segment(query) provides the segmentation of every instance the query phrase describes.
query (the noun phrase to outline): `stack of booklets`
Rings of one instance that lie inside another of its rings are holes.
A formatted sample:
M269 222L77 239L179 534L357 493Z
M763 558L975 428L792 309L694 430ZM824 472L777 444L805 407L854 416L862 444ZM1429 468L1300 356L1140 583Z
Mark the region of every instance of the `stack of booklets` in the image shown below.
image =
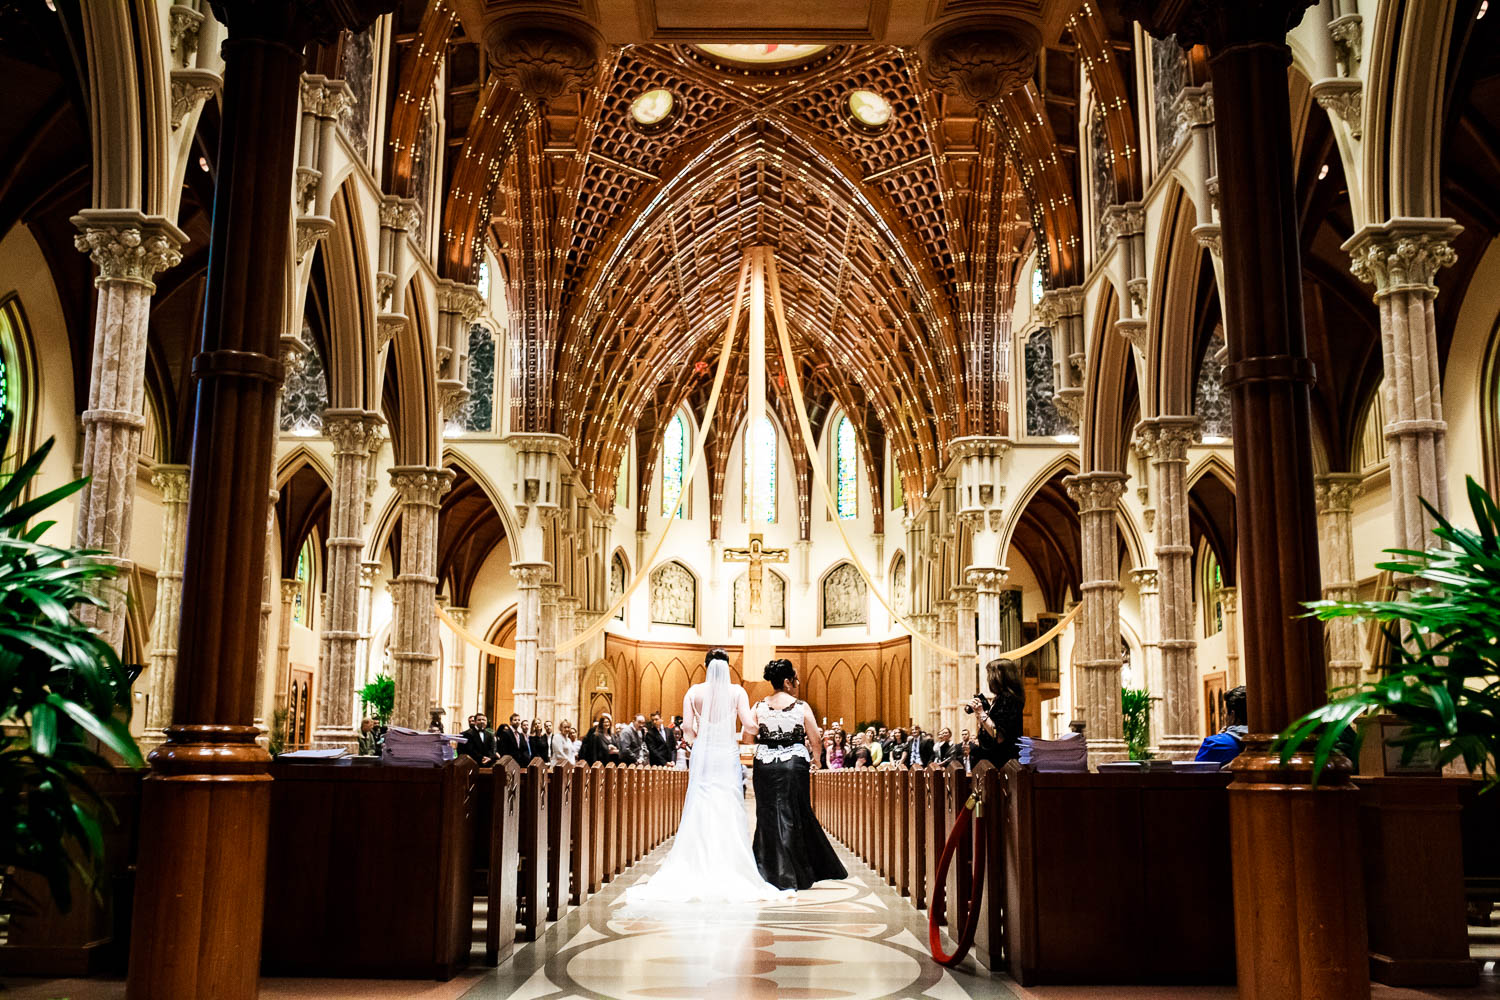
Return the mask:
M422 732L398 726L390 726L386 733L381 761L386 764L402 766L439 766L448 761L453 760L456 754L453 743L465 740L462 736L442 733Z
M1022 736L1019 741L1020 751L1019 761L1039 772L1085 772L1088 768L1087 747L1084 735L1077 733L1070 733L1058 740L1045 740Z

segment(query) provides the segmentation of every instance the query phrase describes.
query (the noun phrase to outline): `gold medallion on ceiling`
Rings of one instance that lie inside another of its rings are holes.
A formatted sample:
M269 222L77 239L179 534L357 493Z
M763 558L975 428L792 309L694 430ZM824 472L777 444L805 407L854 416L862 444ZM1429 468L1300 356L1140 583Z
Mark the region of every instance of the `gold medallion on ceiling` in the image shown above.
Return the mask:
M597 78L605 43L598 31L586 22L566 16L530 13L490 22L485 28L484 41L491 64L501 84L542 104L588 89Z
M988 19L980 22L949 22L925 36L917 47L924 75L931 85L944 93L965 98L982 109L993 105L1008 94L1025 86L1034 74L1041 42L1040 34L1035 27L1018 21Z

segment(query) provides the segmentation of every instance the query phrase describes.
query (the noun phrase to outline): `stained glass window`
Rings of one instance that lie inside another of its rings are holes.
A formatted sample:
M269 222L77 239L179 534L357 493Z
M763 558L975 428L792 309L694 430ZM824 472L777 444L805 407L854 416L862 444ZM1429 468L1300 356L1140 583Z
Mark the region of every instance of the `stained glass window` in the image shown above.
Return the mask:
M1205 552L1203 562L1203 582L1202 587L1203 605L1205 609L1204 622L1204 636L1211 636L1221 631L1224 626L1224 615L1222 591L1223 585L1222 567L1215 552L1209 547Z
M685 487L686 462L688 457L687 428L685 418L678 413L669 424L664 437L662 451L662 514L670 517ZM679 509L678 516L683 517L685 512Z
M842 519L856 518L858 509L857 500L858 495L856 437L852 422L845 416L841 416L836 427L835 454L836 502L838 516Z
M8 454L0 454L0 468L8 471L14 467L20 455L25 453L29 444L31 419L34 405L33 388L34 379L24 317L18 301L13 299L0 304L0 408L9 410L13 420Z
M893 455L890 467L890 486L889 491L891 498L891 509L896 510L904 507L904 482L900 471Z
M755 522L774 523L777 519L777 438L773 423L768 417L762 417L752 442L749 427L745 431L744 446L742 504L742 520ZM755 460L754 482L750 481L752 447ZM753 514L751 509L752 499L754 504Z
M295 577L301 584L294 599L292 617L294 623L308 625L310 621L308 611L312 585L312 579L313 542L310 536L299 553L296 566Z
M1039 304L1043 297L1045 292L1043 274L1040 262L1038 262L1033 271L1032 280L1032 301L1033 305Z
M488 433L494 430L494 403L496 376L496 348L494 338L489 328L477 323L470 326L468 375L467 386L470 394L463 407L462 418L465 431L477 433Z
M476 285L477 291L481 298L488 304L490 292L490 276L488 262L487 260L481 260L479 264Z

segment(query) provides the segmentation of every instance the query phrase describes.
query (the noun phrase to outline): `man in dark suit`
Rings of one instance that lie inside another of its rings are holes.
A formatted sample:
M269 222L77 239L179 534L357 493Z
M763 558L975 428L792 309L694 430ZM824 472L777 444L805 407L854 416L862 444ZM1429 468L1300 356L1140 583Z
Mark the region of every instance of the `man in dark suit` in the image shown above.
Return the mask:
M934 745L932 740L923 733L919 725L914 723L912 727L912 734L907 746L906 758L910 767L926 767L935 761Z
M659 711L652 713L649 727L644 736L649 763L655 766L670 766L674 763L676 747L676 733L664 724Z
M519 715L513 712L509 718L509 725L500 727L494 735L495 754L499 757L510 757L515 760L518 766L524 768L531 759L528 734L521 729Z
M470 726L461 735L465 738L461 750L466 755L470 756L479 767L491 766L498 761L495 736L487 727L487 717L481 712L471 718Z

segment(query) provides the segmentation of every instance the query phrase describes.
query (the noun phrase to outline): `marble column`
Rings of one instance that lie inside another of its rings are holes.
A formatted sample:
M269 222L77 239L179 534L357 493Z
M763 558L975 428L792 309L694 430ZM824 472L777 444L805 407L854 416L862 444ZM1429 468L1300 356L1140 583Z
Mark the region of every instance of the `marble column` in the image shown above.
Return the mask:
M357 650L360 637L359 617L361 562L364 547L366 482L369 455L379 447L383 422L378 414L359 410L330 409L323 412L324 434L332 444L334 464L326 554L325 587L327 611L322 620L321 645L323 669L319 684L316 741L321 744L347 745L352 748L357 741L356 710ZM403 526L403 558L406 540Z
M363 0L258 0L253 4L214 4L228 32L220 48L224 61L218 156L200 334L191 366L193 428L178 672L168 741L151 754L153 773L142 783L140 844L126 993L128 1000L185 997L250 1000L258 990L270 798L269 757L256 741L254 696L268 497L276 438L276 395L284 373L277 355L291 243L291 202L300 78L306 41L364 28L377 13ZM106 422L89 431L84 470L133 487L134 461L105 468L104 457L132 446L140 428ZM106 368L120 361L101 320L95 347ZM88 505L79 536L90 535L107 520ZM138 414L141 410L117 398L89 406Z
M1157 633L1161 660L1161 687L1152 691L1161 696L1161 751L1170 758L1190 758L1200 743L1197 703L1197 642L1195 635L1193 555L1186 476L1188 447L1192 444L1199 421L1195 416L1164 416L1143 422L1137 433L1143 446L1148 451L1154 475L1157 513L1155 550L1159 585Z
M401 536L400 571L392 585L395 605L391 644L396 696L393 724L423 730L428 727L432 706L433 667L438 655L435 614L438 517L442 498L451 486L454 474L448 469L398 465L389 471L401 505Z
M109 607L80 607L78 617L98 630L117 651L122 648L127 617L130 537L140 439L145 423L145 373L151 297L155 290L154 275L179 263L187 236L164 218L147 217L136 211L88 209L71 220L80 231L74 240L78 249L88 253L97 271L93 350L87 406L81 417L83 429L81 473L89 482L78 495L76 546L105 552L104 560L118 566L122 576L108 590Z
M538 692L535 718L545 721L554 721L557 684L556 657L555 653L558 601L562 589L561 585L553 581L542 584L539 605L538 636Z
M1333 473L1318 476L1315 481L1315 493L1321 542L1322 595L1325 600L1348 602L1356 599L1355 561L1352 528L1352 506L1361 489L1362 476L1351 473ZM1359 683L1362 664L1360 626L1354 619L1342 618L1324 623L1329 651L1328 684L1331 691L1349 687Z
M543 584L551 578L551 566L546 563L513 563L510 568L517 581L517 615L515 640L514 711L524 718L534 718L538 707L539 640Z
M937 715L940 725L956 725L959 662L956 656L942 654L938 666L938 686ZM949 649L955 649L957 641L957 602L950 599L936 602L938 622L938 643Z
M1353 275L1375 287L1374 298L1379 310L1384 368L1385 437L1396 531L1390 548L1425 550L1432 542L1432 521L1421 504L1424 499L1441 513L1447 512L1446 437L1434 304L1438 290L1434 282L1437 270L1454 263L1456 256L1450 244L1462 229L1450 219L1400 219L1364 228L1343 246L1350 254Z
M1238 589L1233 587L1222 587L1219 593L1224 615L1224 623L1227 673L1226 688L1231 688L1244 684L1244 679L1239 656Z
M1163 691L1162 664L1159 643L1160 611L1159 606L1159 574L1156 567L1146 567L1132 571L1132 581L1136 584L1142 627L1141 644L1142 648L1141 663L1134 679L1135 685L1144 687L1154 695ZM1162 725L1161 712L1153 711L1151 715L1150 737L1153 748L1161 745Z
M974 589L978 620L977 665L973 679L976 691L987 690L982 678L987 664L999 656L1003 649L1003 641L1001 633L1001 607L1000 592L1008 577L1008 568L969 569L965 578ZM960 697L967 693L961 692Z
M1124 754L1123 721L1121 706L1121 650L1119 608L1122 588L1118 578L1118 529L1116 524L1118 503L1125 489L1126 475L1114 472L1092 472L1066 478L1065 486L1080 510L1083 610L1079 616L1074 649L1074 665L1077 681L1076 701L1080 716L1085 720L1090 751L1108 755Z
M453 650L449 660L451 675L445 689L450 718L456 726L467 714L463 711L468 689L468 670L471 654L468 646L455 630L451 629L453 639ZM466 629L469 618L469 607L449 606L446 612L456 625ZM480 707L476 703L475 711Z
M288 709L290 674L290 653L291 631L296 600L302 590L302 580L283 578L280 582L280 595L281 603L278 633L275 684L273 692L273 716Z
M925 727L934 724L939 714L940 697L938 689L937 661L934 652L923 643L914 638L912 644L913 717ZM912 613L910 619L920 636L931 639L935 631L935 617L931 612Z
M1235 922L1237 981L1241 1000L1352 1000L1369 997L1369 947L1359 859L1358 795L1342 757L1324 771L1315 790L1305 756L1284 764L1270 749L1270 735L1326 701L1322 623L1304 616L1303 603L1320 595L1313 473L1311 389L1316 373L1307 351L1302 294L1301 223L1295 178L1294 124L1286 81L1291 54L1286 37L1314 0L1267 0L1231 4L1208 0L1142 0L1135 13L1153 34L1175 33L1181 46L1206 44L1213 86L1225 311L1229 359L1223 375L1233 416L1238 557L1236 578L1243 621L1249 736L1232 769L1229 799L1234 894L1238 908L1258 918Z
M554 728L557 722L565 719L578 723L578 665L581 648L563 651L559 648L555 654L557 677ZM559 598L556 619L556 645L559 646L574 637L580 602L578 598L564 596Z
M156 581L156 601L151 633L150 680L150 697L146 724L149 731L163 731L170 723L177 664L177 646L180 616L189 474L188 467L177 465L157 465L150 480L160 493L163 505L160 558Z
M381 564L379 560L363 560L360 565L359 602L359 636L356 646L356 676L355 685L356 691L371 681L373 675L370 669L370 645L372 637L373 589L374 580L380 574Z
M965 584L954 588L956 600L957 619L955 632L956 648L961 654L956 663L952 707L953 722L947 725L955 730L961 716L961 707L978 688L971 687L970 681L976 674L977 646L976 631L977 589L975 585Z

